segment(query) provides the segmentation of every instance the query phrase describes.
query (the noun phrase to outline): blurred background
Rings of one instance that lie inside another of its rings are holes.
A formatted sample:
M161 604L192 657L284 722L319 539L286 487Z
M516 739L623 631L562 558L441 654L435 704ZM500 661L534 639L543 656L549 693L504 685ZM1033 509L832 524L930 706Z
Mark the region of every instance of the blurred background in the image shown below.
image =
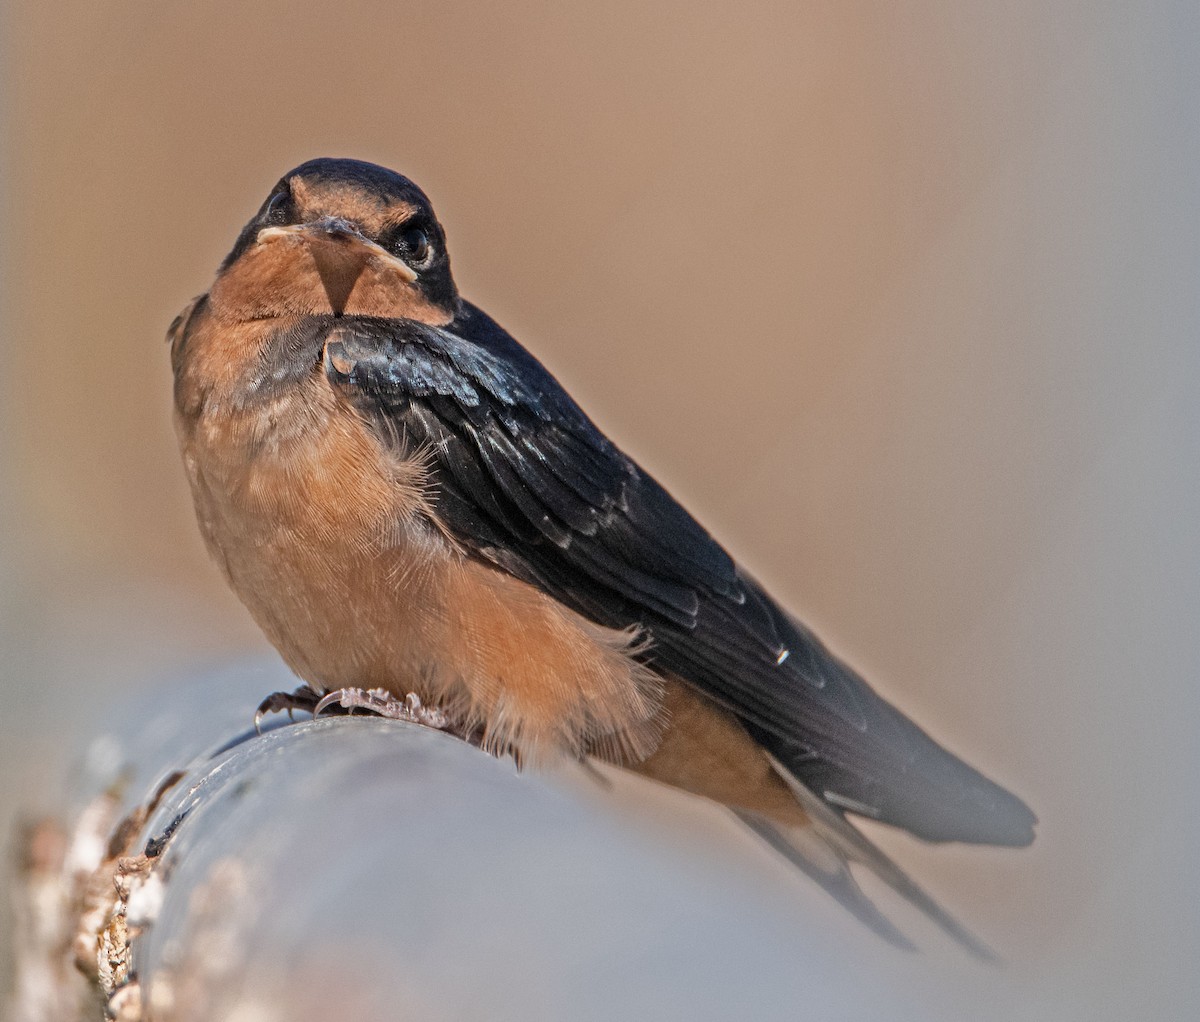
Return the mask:
M870 834L1007 957L1001 975L950 965L941 977L1011 1018L1197 1018L1200 903L1196 878L1200 573L1200 8L1193 2L771 2L437 5L396 2L163 4L140 0L14 1L3 16L3 315L0 321L0 811L48 806L72 743L106 707L172 673L266 647L200 547L172 433L165 327L188 299L204 290L239 229L284 171L314 155L355 156L397 168L425 187L448 231L459 286L530 347L620 444L679 496L741 560L893 700L957 752L1027 798L1042 818L1037 844L1025 852L930 847L877 827Z

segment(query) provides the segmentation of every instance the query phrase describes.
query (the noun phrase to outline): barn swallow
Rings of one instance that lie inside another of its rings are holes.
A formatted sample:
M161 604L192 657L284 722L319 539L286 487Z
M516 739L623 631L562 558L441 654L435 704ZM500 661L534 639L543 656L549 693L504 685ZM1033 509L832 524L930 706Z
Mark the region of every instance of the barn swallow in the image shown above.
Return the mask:
M490 749L511 752L523 763L596 757L725 805L885 937L908 943L857 887L848 864L864 863L969 948L982 950L973 937L865 839L846 814L887 822L927 840L1022 846L1032 841L1035 817L1023 802L951 754L882 698L769 595L656 481L603 434L541 364L483 311L458 296L444 234L426 195L408 179L382 167L349 159L316 159L284 175L242 231L209 290L186 307L170 330L177 432L204 540L234 590L293 671L316 693L377 689L434 709Z

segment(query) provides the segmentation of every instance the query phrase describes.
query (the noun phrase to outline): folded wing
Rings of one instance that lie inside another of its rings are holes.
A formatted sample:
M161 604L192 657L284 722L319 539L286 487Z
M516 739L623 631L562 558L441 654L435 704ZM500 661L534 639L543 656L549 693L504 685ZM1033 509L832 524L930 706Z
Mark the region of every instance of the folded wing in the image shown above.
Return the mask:
M952 755L877 695L806 628L782 609L664 489L605 437L540 364L483 313L471 306L445 331L406 320L338 319L327 344L324 370L388 443L432 451L438 512L470 553L545 590L571 608L609 627L640 626L652 641L644 655L655 666L672 671L733 711L782 766L832 806L901 826L926 839L1018 845L1032 841L1035 817L1021 801Z

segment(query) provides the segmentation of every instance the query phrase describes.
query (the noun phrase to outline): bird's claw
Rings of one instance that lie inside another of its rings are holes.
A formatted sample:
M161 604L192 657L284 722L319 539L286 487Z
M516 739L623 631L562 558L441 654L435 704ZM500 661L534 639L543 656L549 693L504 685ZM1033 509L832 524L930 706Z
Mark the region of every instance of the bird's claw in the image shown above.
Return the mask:
M291 693L279 692L272 693L261 702L255 712L254 723L256 732L261 734L261 721L265 715L286 710L290 719L294 721L294 711L298 709L311 713L320 700L319 694L307 685L303 685Z
M366 690L359 688L344 688L329 692L316 703L312 711L314 719L331 706L337 705L352 714L355 709L362 709L388 719L402 720L442 730L449 726L449 721L444 712L436 707L425 707L416 693L409 693L402 701L386 690L378 688Z
M294 710L301 710L312 714L314 719L332 707L338 707L350 715L358 708L385 718L408 721L441 730L447 729L451 724L444 711L436 707L426 707L415 693L410 693L403 699L398 699L385 689L341 688L321 695L305 684L291 693L275 692L263 700L257 708L254 719L255 731L261 734L261 720L269 713L287 711L289 718L294 719Z

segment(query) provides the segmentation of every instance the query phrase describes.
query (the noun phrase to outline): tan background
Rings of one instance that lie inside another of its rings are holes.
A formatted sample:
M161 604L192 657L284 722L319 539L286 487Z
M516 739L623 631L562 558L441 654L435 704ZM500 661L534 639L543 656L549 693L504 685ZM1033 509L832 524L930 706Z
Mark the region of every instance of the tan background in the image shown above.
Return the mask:
M447 226L459 285L535 351L621 444L661 478L754 571L927 727L1030 799L1044 822L1029 853L927 849L889 832L880 840L1010 956L1009 980L1034 1018L1187 1017L1194 1006L1200 914L1190 850L1196 846L1198 536L1196 506L1200 421L1197 12L1194 4L916 2L504 5L156 3L92 1L7 6L3 61L5 111L0 644L0 754L11 784L3 805L45 801L43 759L114 694L181 667L262 643L202 553L173 447L164 329L180 306L203 288L242 224L283 171L316 154L382 161L422 183Z

